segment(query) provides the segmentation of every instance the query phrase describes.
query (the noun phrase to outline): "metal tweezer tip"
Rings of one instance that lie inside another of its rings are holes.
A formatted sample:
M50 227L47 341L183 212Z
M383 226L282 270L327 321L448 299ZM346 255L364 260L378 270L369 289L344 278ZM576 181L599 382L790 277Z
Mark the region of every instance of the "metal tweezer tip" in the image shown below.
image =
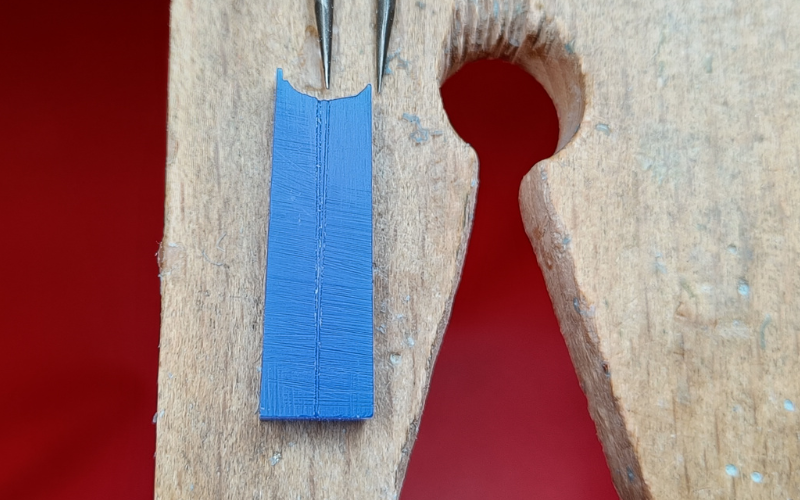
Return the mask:
M378 92L381 93L382 83L382 79L386 68L388 48L395 9L395 0L378 0L377 19L377 62L378 66L377 81Z
M330 72L331 50L333 12L333 0L315 0L315 12L324 74L325 85L326 89L330 89Z

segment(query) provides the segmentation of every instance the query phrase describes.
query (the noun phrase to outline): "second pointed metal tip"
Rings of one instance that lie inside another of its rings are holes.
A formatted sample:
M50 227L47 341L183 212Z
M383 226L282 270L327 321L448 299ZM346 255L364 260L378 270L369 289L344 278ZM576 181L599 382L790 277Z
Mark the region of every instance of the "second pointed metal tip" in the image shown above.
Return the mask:
M319 38L325 84L326 89L330 89L330 72L332 31L333 11L333 0L315 0L315 13Z
M388 48L394 16L395 6L395 0L378 0L377 19L377 71L377 84L379 94L382 88L382 80L386 69Z

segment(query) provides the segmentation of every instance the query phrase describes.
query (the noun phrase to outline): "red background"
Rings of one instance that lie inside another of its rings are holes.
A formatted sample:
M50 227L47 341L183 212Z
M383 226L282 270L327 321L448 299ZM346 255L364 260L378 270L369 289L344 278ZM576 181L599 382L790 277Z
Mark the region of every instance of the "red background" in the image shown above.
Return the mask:
M20 2L5 6L0 21L0 167L0 212L2 216L0 315L0 491L1 499L152 499L160 296L155 254L162 232L164 183L168 38L168 2L140 0L133 2L75 1ZM402 500L445 499L617 499L534 256L523 232L517 202L518 181L534 162L551 155L558 135L554 108L539 85L516 67L496 62L480 62L467 67L445 84L442 97L454 128L477 149L481 162L479 201L464 272L408 472Z

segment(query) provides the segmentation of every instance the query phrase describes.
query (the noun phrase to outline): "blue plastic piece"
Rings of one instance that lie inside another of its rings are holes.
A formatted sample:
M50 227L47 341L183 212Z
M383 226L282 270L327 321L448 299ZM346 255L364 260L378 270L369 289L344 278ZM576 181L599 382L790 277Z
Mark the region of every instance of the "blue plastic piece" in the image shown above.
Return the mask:
M273 155L268 238L260 419L357 420L373 416L372 161L372 111L370 86L354 97L322 101L294 90L278 69L273 142Z

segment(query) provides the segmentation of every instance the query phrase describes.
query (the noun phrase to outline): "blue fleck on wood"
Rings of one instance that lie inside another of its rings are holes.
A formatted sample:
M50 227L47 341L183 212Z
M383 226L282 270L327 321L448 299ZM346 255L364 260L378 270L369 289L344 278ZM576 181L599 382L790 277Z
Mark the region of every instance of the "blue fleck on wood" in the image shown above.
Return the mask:
M278 69L268 238L260 419L356 420L373 416L372 160L372 111L370 86L354 97L322 101L294 90Z

